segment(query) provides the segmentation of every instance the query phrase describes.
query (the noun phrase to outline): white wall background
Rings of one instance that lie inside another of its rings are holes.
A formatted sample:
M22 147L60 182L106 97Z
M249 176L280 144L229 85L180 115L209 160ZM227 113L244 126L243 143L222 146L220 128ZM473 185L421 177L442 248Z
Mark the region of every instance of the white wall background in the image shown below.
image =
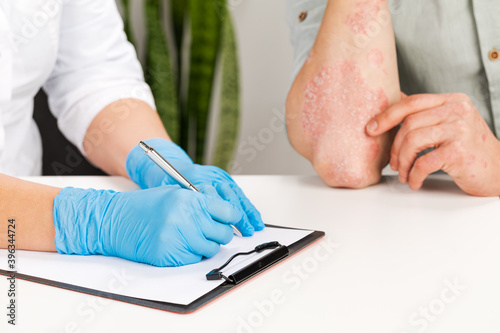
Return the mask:
M292 49L289 39L289 30L285 18L285 0L234 0L227 3L233 3L232 12L238 36L242 76L242 118L239 148L236 152L235 159L234 173L253 174L289 174L314 173L309 162L297 154L290 146L283 125L285 100L291 83L292 63Z
M287 92L291 83L290 78L292 71L292 49L289 39L289 32L285 17L285 0L228 0L229 7L232 14L237 35L240 58L242 94L242 108L240 134L233 166L231 172L235 174L310 174L314 172L308 161L299 156L289 145L284 126L284 106ZM136 27L143 27L142 0L136 0L131 3L134 14L134 23L139 55L144 52L144 30Z

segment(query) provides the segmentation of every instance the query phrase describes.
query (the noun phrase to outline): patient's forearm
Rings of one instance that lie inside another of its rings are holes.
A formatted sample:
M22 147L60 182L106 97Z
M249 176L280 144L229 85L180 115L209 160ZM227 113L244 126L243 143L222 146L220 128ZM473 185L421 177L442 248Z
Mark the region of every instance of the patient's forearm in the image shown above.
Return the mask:
M54 242L55 234L55 229L52 215L53 201L61 189L53 187L38 184L26 181L0 174L0 248L6 249L14 241L16 249L47 251L56 251ZM13 219L12 224L8 221ZM14 227L9 227L9 225L14 225Z
M323 180L330 186L363 187L379 181L381 170L388 160L388 154L392 139L387 135L374 139L366 135L365 126L372 117L399 100L400 94L394 38L387 1L381 0L349 1L329 1L317 39L307 60L296 79L289 93L287 101L287 127L290 140L295 149L310 161Z

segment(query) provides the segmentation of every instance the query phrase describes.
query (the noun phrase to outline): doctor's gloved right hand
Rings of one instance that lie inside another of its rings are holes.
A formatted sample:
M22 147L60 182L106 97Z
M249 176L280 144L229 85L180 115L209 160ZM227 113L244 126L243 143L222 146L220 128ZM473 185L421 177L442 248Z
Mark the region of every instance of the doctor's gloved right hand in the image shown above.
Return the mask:
M198 262L204 257L211 257L217 253L221 244L227 244L233 238L233 230L229 224L234 224L240 221L242 217L240 210L232 204L217 197L182 189L177 186L165 186L152 189L127 192L118 192L106 190L82 189L68 187L61 190L54 200L53 209L53 217L56 231L55 244L58 252L64 254L92 255L97 254L119 257L156 266L179 266Z
M265 227L260 214L241 189L227 172L215 166L203 165L195 164L184 150L173 142L160 138L145 140L146 145L151 145L155 150L169 161L175 168L204 193L209 194L205 189L216 189L215 194L236 206L242 211L242 219L238 222L236 226L243 236L252 236L255 231L260 231ZM143 189L176 184L178 182L145 156L144 152L139 146L135 146L128 154L126 162L126 170L131 179Z

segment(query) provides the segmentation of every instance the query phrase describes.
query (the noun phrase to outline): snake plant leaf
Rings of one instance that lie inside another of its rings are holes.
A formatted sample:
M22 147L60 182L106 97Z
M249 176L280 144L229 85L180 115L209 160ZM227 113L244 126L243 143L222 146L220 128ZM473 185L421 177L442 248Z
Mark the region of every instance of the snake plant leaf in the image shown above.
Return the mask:
M179 142L179 119L178 104L177 100L178 92L173 73L168 45L162 23L160 0L145 0L148 37L147 42L146 79L151 88L152 92L154 96L158 113L169 135L174 142Z
M220 43L221 29L221 17L217 10L215 1L203 0L189 0L189 13L191 24L190 69L187 99L188 128L196 127L195 153L194 160L198 163L203 163L205 147L205 141L214 80L216 61Z
M128 40L131 44L135 46L132 30L131 19L130 4L130 0L122 0L123 11L124 21L124 29Z
M177 82L179 85L181 81L180 77L181 75L182 57L182 47L184 36L184 28L186 12L187 8L186 4L186 0L170 0L171 15L172 19L173 35L175 44L177 51L177 58L178 78Z
M221 90L220 107L218 119L218 131L215 152L213 158L213 164L219 167L227 170L234 154L239 128L240 100L239 62L234 28L230 13L226 10L223 22L221 44L221 62L222 69Z
M184 29L185 20L187 13L187 0L170 0L170 9L172 21L172 27L174 42L177 53L175 68L176 68L176 81L178 89L178 103L180 122L179 144L186 149L188 144L187 122L187 118L184 95L182 90L183 84L183 75L182 71L183 65L183 51Z

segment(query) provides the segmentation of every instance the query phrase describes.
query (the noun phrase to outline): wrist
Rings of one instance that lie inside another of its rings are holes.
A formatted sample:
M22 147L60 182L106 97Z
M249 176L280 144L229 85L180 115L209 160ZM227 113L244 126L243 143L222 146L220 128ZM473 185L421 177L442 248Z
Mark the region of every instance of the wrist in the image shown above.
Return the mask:
M165 174L145 155L143 150L139 146L135 146L129 153L126 160L126 170L131 180L138 184L143 189L160 186ZM181 164L193 164L192 160L189 157L184 150L174 143L164 139L156 138L144 141L145 143L153 148L161 155L170 162L177 168Z
M106 225L103 225L103 218L111 201L117 192L104 190L86 189L68 187L61 190L61 192L55 197L53 205L53 217L55 229L55 246L57 251L62 254L68 254L91 255L97 254L110 255L112 251L104 246L106 242Z

